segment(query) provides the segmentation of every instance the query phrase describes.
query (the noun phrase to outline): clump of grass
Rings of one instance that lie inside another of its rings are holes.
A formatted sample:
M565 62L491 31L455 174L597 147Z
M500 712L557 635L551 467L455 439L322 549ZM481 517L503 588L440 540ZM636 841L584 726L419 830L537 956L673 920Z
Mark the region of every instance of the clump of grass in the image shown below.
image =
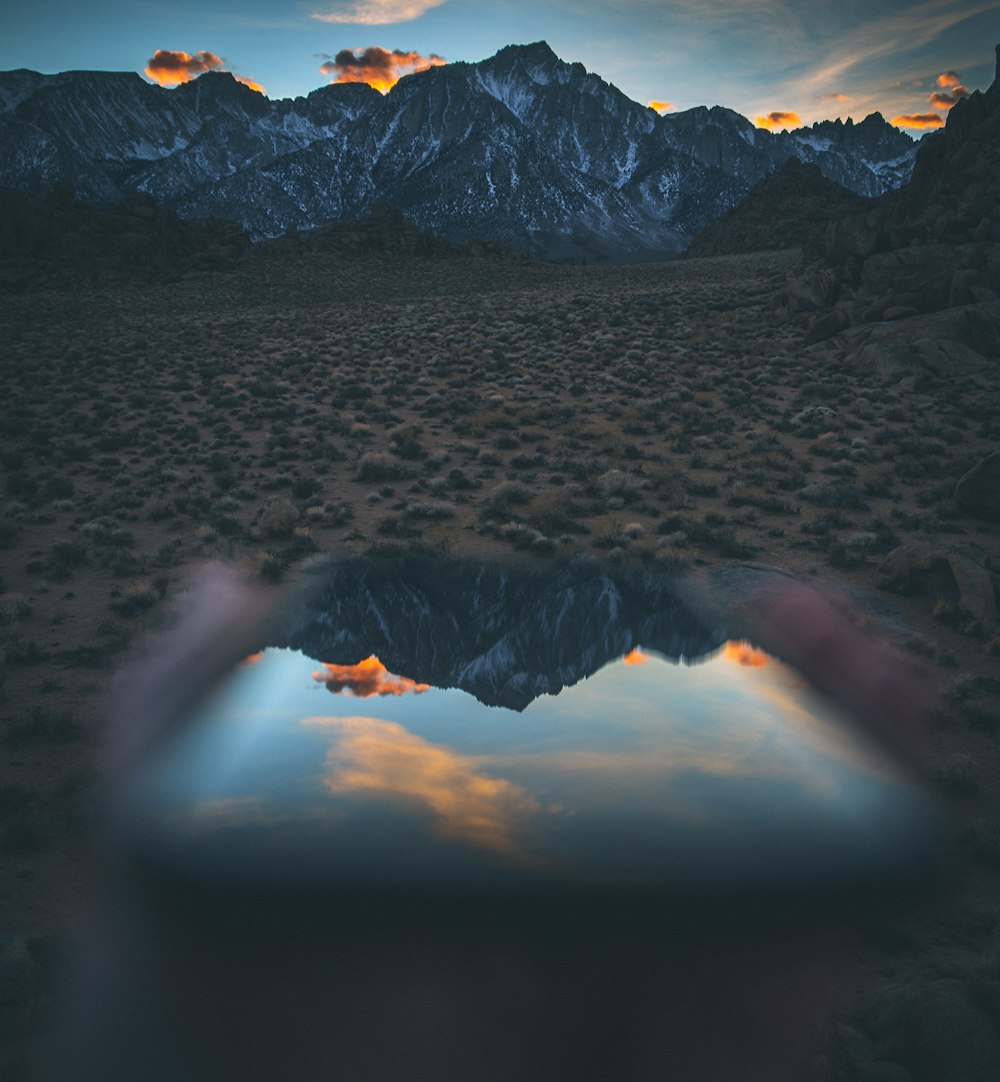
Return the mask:
M372 482L396 481L405 479L409 474L407 469L395 458L386 452L374 451L364 452L359 461L355 476L357 481Z
M149 580L139 580L132 583L116 597L109 602L108 607L111 611L120 616L129 617L137 615L155 606L163 597L163 590Z
M490 491L480 509L480 516L483 520L508 518L513 507L526 504L530 501L532 494L530 489L520 481L506 480L497 485Z
M292 501L284 497L278 497L268 501L259 514L258 525L262 536L269 539L285 539L293 536L295 527L299 520L299 510Z
M453 518L456 513L456 506L449 501L437 499L412 499L406 504L404 513L408 519L440 520Z

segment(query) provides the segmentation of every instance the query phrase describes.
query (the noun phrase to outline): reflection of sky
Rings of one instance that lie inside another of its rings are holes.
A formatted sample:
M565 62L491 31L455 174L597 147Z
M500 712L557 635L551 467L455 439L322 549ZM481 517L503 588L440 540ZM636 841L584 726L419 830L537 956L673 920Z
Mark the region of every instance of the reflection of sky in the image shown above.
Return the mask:
M452 878L478 874L469 863L616 882L785 873L790 866L811 874L837 874L855 859L878 861L907 835L913 797L788 669L777 663L741 665L739 650L691 667L673 663L645 650L645 664L615 662L556 696L541 696L521 712L486 706L462 690L444 689L360 700L316 682L317 662L289 650L268 650L257 663L242 668L151 781L164 798L201 832L286 830L297 820L325 833L319 852L335 852L340 865L381 869L404 865L420 875Z

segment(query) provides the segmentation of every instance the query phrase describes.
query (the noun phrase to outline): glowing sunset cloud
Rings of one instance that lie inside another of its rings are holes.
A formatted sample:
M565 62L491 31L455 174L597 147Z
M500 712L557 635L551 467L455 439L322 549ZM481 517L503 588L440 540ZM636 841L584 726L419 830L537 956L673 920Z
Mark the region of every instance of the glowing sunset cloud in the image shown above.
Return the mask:
M826 101L830 101L838 103L846 103L851 100L850 96L842 93L828 93L819 96L820 100Z
M891 123L897 126L915 128L935 128L944 126L944 121L938 113L924 113L922 114L906 114L892 117Z
M647 107L661 114L673 108L672 103L658 100L651 100L647 103Z
M409 693L419 694L430 689L430 685L419 683L409 678L390 674L376 656L372 656L354 665L340 665L324 663L323 669L312 673L313 679L325 685L331 693L338 694L347 691L360 699L375 696L399 696Z
M174 86L188 81L208 71L221 69L225 62L222 58L211 52L203 50L192 55L185 52L159 49L155 52L145 68L145 75L162 86Z
M729 641L724 648L723 655L726 660L743 666L756 668L765 666L771 660L766 653L744 641Z
M331 794L379 793L417 803L430 815L435 831L446 838L455 839L520 860L530 859L520 848L517 836L526 819L542 810L539 804L518 784L482 773L479 761L440 745L432 744L396 723L369 717L314 717L303 720L304 725L322 727L339 736L336 746L327 754L324 785Z
M758 116L754 119L758 127L771 131L781 128L793 128L802 126L802 121L800 115L793 111L783 111L777 110L769 113L765 116Z
M258 651L247 656L239 663L244 666L250 666L259 662L263 657L263 651Z
M436 54L425 57L415 51L387 50L378 46L371 46L359 51L348 49L340 50L332 60L328 60L321 65L320 70L324 75L334 75L332 83L366 83L382 93L386 93L403 76L445 64L446 60Z
M263 94L267 93L264 87L250 78L234 75L236 81L259 93Z
M634 666L646 664L650 659L647 655L643 654L639 648L634 648L622 657L623 664Z
M384 25L412 21L420 17L428 11L444 4L447 0L354 0L354 2L340 3L334 4L331 10L310 13L310 18L321 22L363 25Z
M942 72L937 76L935 82L940 89L932 93L929 100L932 107L942 110L949 110L960 100L969 96L970 92L966 86L962 85L958 74L953 71Z

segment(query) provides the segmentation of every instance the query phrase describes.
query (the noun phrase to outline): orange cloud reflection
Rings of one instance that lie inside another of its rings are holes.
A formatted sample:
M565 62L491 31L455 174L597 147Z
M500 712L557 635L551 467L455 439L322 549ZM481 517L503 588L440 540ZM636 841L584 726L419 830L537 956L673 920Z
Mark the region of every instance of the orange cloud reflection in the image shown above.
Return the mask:
M647 103L647 107L661 114L673 108L672 103L658 100L651 100Z
M890 120L893 125L918 129L923 128L936 128L944 125L944 121L938 113L924 113L922 114L907 114L895 116Z
M327 755L324 785L331 794L378 793L415 803L430 815L434 831L444 837L465 842L522 861L532 859L517 840L528 818L542 809L523 787L503 778L489 776L481 771L481 761L429 742L393 722L375 718L358 716L350 717L314 717L305 719L302 724L327 728L340 738Z
M332 83L366 83L384 94L404 76L448 63L443 57L433 53L426 57L416 51L388 50L378 46L371 46L361 50L344 49L321 65L320 70L324 75L334 75Z
M725 660L739 664L745 667L752 667L756 668L765 666L770 660L769 656L763 651L744 641L730 641L724 646L723 655Z
M644 665L651 659L646 655L637 647L633 649L623 656L622 660L625 665Z
M430 690L430 685L419 683L409 678L390 674L374 654L355 665L341 665L324 663L322 669L312 673L313 679L324 684L331 693L338 694L347 691L359 698L368 698L374 696L398 696L410 693L418 694Z

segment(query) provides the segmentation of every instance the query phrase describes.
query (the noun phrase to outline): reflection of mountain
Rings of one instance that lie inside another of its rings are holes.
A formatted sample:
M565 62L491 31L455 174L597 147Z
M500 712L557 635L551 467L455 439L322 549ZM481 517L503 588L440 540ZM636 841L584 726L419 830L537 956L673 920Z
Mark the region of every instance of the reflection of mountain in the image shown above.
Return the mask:
M469 561L413 560L385 565L356 560L327 569L306 602L291 613L275 645L292 646L323 662L352 664L374 653L389 670L438 687L460 687L486 703L521 710L540 694L554 694L640 644L674 659L696 660L719 648L728 638L722 629L709 630L679 598L672 579L652 570L613 570L582 565L533 567L487 566Z

